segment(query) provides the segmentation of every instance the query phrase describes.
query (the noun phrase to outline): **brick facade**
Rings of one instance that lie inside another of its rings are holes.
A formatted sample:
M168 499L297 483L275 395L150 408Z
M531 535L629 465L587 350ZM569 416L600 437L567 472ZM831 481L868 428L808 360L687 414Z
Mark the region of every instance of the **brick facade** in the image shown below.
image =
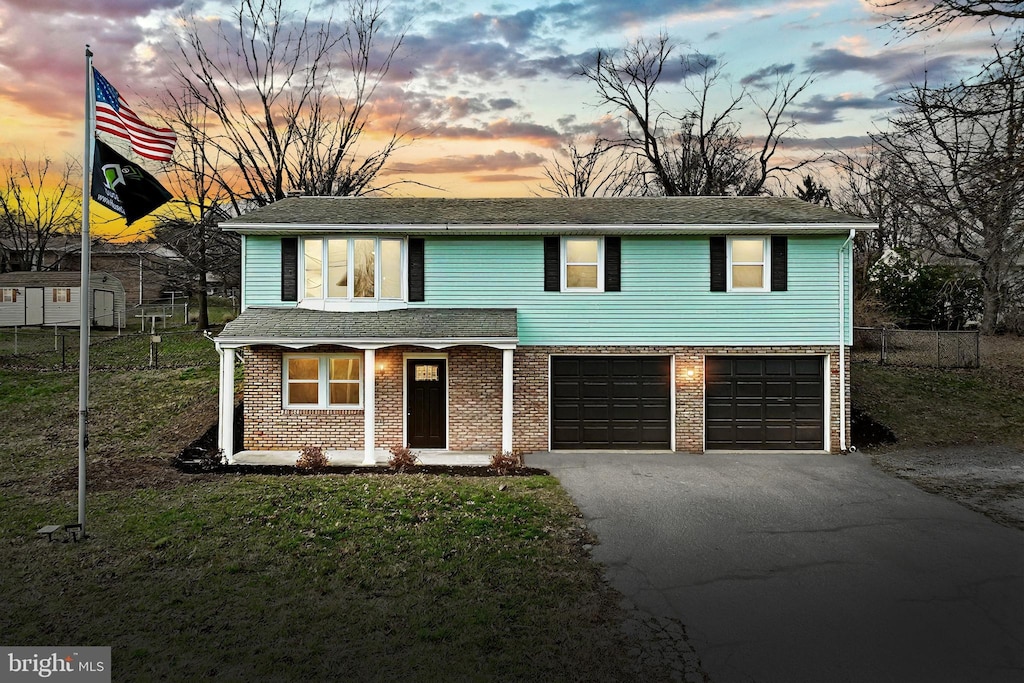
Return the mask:
M719 347L627 346L528 346L515 349L513 365L513 445L525 452L548 450L548 371L550 355L623 355L638 354L674 356L675 416L676 451L695 453L703 452L704 426L704 356L709 355L828 355L830 362L828 382L830 450L837 453L840 447L840 406L838 346ZM404 361L409 355L440 356L447 358L448 388L448 437L450 451L492 451L501 446L502 351L487 347L459 346L439 351L413 346L395 346L376 351L375 414L375 440L377 448L387 449L403 442ZM364 414L362 410L295 410L282 408L282 347L256 346L243 350L245 365L244 400L245 411L244 450L296 450L309 444L329 449L363 449ZM345 347L321 346L301 350L305 353L331 353L362 352ZM847 431L849 435L849 389L846 385ZM850 357L847 351L847 378Z
M447 357L448 393L448 438L450 451L493 451L501 445L502 352L494 348L462 346L441 351L411 346L396 346L378 350L375 355L375 444L378 449L386 449L403 444L404 363L407 356ZM247 450L296 450L308 445L341 450L361 450L364 446L364 410L306 410L284 409L282 399L282 356L292 350L267 345L243 349L245 376L243 397L245 410L243 448ZM361 350L337 346L316 346L300 350L303 353L362 353Z

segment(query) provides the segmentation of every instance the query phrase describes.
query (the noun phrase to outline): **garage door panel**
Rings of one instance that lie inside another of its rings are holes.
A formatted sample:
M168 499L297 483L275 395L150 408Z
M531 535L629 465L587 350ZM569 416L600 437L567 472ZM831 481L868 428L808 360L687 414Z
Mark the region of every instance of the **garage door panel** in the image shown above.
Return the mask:
M821 377L822 371L822 363L820 358L795 358L793 362L795 375L810 376Z
M552 407L552 416L555 420L562 421L577 421L581 419L581 408L578 404L560 403L555 403Z
M797 420L815 422L820 422L823 418L823 405L819 403L810 403L806 404L797 404L793 406L793 418Z
M763 384L759 381L745 381L737 381L733 386L733 395L738 398L762 398L764 391Z
M767 398L777 398L788 399L792 397L794 392L793 382L789 381L780 381L772 379L773 380L765 380L764 385L764 396Z
M763 369L763 362L759 359L735 359L731 361L731 369L726 371L737 377L748 376L761 376Z
M668 448L670 441L670 357L571 357L571 362L556 356L551 360L552 412L552 448Z
M821 449L824 441L824 362L821 356L782 356L710 357L706 357L705 444L708 449L724 448L769 449Z

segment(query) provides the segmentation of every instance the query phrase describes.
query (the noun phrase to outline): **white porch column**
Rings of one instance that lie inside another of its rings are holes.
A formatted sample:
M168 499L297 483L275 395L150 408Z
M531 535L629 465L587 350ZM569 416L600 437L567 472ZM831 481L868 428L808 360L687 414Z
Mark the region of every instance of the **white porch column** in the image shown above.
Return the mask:
M376 369L374 349L364 349L364 456L363 465L376 465L375 454L375 377Z
M219 391L219 402L218 446L229 464L233 463L234 444L233 440L234 432L234 373L235 351L231 348L219 348L220 360Z
M507 452L511 451L513 447L513 349L503 349L502 376L502 451Z

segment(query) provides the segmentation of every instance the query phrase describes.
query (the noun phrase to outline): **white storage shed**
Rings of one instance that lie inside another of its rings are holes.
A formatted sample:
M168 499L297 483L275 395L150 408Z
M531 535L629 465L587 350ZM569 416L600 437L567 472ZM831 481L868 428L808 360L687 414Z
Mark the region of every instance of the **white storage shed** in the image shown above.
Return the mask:
M0 327L23 326L76 326L80 325L81 273L72 271L51 272L46 271L0 273ZM123 327L125 323L125 291L121 282L111 274L104 272L93 272L90 277L90 316L92 326L109 327Z

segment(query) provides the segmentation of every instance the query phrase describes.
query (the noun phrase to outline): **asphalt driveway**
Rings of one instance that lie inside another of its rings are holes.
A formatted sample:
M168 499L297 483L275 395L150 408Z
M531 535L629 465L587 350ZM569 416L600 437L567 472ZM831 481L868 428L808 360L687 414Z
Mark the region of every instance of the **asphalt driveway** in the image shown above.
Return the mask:
M573 497L599 541L593 557L607 567L608 581L641 610L656 618L673 617L681 621L703 669L713 682L797 682L1024 681L1024 534L874 469L863 455L743 454L685 455L662 453L567 452L532 455L528 464L549 469Z

